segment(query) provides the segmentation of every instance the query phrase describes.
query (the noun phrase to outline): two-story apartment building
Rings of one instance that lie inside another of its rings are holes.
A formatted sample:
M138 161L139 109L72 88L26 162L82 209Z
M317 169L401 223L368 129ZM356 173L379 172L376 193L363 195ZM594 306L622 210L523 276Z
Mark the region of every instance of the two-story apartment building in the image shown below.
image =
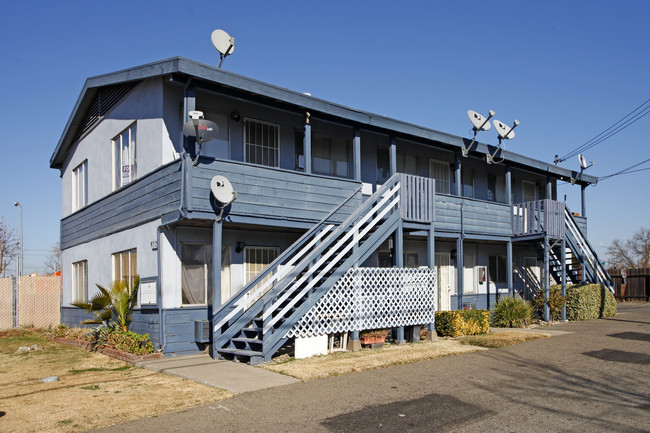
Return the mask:
M394 326L403 340L403 326L431 324L434 309L487 308L502 294L526 294L555 281L608 280L586 239L585 188L598 179L584 174L574 183L583 190L580 216L570 214L557 199L557 184L577 178L575 172L509 152L498 153L497 163L488 164L485 156L496 149L482 143L474 144L465 158L461 152L470 140L333 103L182 58L174 58L88 79L49 163L62 173L61 247L63 254L63 324L76 325L85 315L70 303L91 298L96 284L140 276L142 283L132 329L150 334L153 343L169 354L197 352L212 343L213 353L258 361L266 359L290 339L344 332L355 342L361 329ZM199 147L181 131L195 109L219 127L216 138ZM215 175L225 176L238 194L219 219L221 206L210 190Z

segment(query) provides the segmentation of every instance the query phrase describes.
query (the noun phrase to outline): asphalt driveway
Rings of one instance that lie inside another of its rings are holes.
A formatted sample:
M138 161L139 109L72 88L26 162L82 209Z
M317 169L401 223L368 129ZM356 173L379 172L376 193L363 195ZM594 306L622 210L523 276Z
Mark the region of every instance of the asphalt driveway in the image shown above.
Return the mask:
M552 328L570 333L505 348L447 357L428 361L239 394L233 398L182 412L149 419L143 419L101 430L105 432L166 432L170 431L273 432L355 431L446 432L650 432L650 304L619 304L619 314L614 318L556 325Z

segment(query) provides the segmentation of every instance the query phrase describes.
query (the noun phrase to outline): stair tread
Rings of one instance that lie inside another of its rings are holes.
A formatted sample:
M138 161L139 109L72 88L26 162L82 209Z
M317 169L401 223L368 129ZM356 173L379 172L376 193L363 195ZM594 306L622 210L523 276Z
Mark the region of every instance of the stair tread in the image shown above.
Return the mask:
M253 343L257 343L262 344L263 342L264 341L257 338L239 337L234 337L236 338L232 338L231 341L244 342Z
M263 356L263 352L243 349L231 348L221 348L216 350L219 353L226 353L235 355L254 356Z

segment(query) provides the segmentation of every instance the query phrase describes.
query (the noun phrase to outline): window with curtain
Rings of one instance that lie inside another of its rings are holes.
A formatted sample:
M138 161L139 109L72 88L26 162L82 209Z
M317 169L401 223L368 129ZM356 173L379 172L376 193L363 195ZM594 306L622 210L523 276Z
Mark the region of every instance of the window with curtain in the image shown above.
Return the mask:
M493 201L501 203L506 203L505 179L505 175L488 174L488 186L487 197L488 201Z
M135 180L137 167L136 162L136 125L135 123L121 133L112 140L113 146L113 189L119 188Z
M79 301L84 302L88 302L88 288L87 284L88 264L87 260L82 260L72 264L73 268L72 276L73 298L73 302Z
M88 192L88 161L86 160L74 169L72 174L73 186L72 191L73 195L72 200L72 212L80 209L87 205L88 199L87 190Z
M326 136L314 132L312 135L312 170L314 173L348 178L350 175L350 140L342 138Z
M181 243L181 279L182 305L206 305L210 299L212 290L212 248L211 244L197 243Z
M473 198L475 197L474 192L474 170L470 168L464 168L464 166L461 170L461 174L462 194L463 197Z
M507 283L506 256L489 256L489 278L491 282L496 283Z
M397 153L396 158L396 164L397 172L406 174L415 175L419 175L418 170L418 160L416 156L409 155L402 153Z
M137 249L132 249L112 254L113 261L114 281L126 281L131 287L137 274Z

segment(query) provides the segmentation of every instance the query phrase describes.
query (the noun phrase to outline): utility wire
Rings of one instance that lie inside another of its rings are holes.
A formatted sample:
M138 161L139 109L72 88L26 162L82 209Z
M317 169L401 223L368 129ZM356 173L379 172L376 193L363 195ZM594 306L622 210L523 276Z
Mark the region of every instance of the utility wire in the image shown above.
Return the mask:
M631 170L635 168L648 162L650 162L650 158L635 164L629 167L612 174L605 176L599 178L599 182L616 176L642 171L650 169L650 167L641 169L633 170Z
M556 164L567 160L599 144L626 128L650 113L650 99L648 99L629 113L609 127L594 137L563 156L555 159Z

